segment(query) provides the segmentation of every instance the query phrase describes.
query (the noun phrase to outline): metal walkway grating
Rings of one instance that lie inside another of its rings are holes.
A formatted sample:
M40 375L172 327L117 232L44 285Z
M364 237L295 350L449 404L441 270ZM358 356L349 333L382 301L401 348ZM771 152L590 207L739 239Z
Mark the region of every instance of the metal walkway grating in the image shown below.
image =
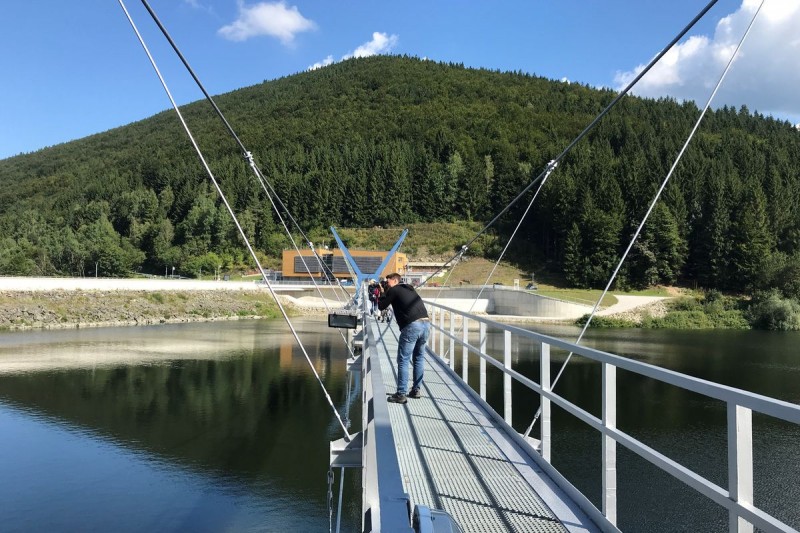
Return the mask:
M482 408L474 404L447 367L438 360L427 357L422 399L409 399L406 405L389 404L389 414L405 489L414 503L448 511L466 532L490 532L505 531L538 532L586 531L594 529L594 525L583 516L576 517L569 505L566 528L536 490L552 491L553 482L494 425ZM387 393L395 392L396 374L397 326L372 322L374 336L381 339L377 342L378 362ZM558 504L562 515L566 506ZM550 494L548 499L563 497Z

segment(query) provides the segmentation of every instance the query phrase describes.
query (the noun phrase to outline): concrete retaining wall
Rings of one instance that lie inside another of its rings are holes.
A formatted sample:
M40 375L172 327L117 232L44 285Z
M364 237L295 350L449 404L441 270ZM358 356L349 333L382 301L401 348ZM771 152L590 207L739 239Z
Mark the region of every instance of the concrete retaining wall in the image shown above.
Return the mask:
M591 306L568 302L543 296L525 291L504 289L493 289L494 314L503 315L519 315L571 319L575 319L591 312Z
M499 287L487 287L481 292L480 287L462 287L449 289L425 288L419 290L421 297L428 299L438 298L473 300L480 294L481 300L488 300L485 313L496 315L508 315L550 318L575 319L591 312L592 306L568 302L539 295L528 291ZM451 306L461 309L463 306Z

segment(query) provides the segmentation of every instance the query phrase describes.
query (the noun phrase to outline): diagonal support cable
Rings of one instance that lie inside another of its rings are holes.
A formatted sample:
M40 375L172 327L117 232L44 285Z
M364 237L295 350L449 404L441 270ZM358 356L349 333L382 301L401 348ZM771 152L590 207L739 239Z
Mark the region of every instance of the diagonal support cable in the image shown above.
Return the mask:
M241 150L243 156L256 177L285 229L294 248L301 257L300 251L275 202L279 205L308 245L312 245L310 241L281 199L274 188L269 182L255 163L252 153L244 145L214 100L208 92L171 36L154 11L146 0L140 0L181 61L232 137ZM312 282L322 298L328 312L330 312L325 299L303 258L303 263ZM326 266L321 263L320 268L324 270ZM342 288L345 294L349 294Z
M514 205L529 191L548 174L548 169L551 163L559 164L575 145L587 135L599 122L632 88L684 35L716 4L718 0L712 0L663 48L627 86L620 91L617 95L578 136L573 139L565 149L549 163L547 167L481 229L464 246L468 248L493 225ZM429 279L439 272L454 260L456 256L454 256L433 273Z
M550 175L555 169L558 164L554 159L547 164L544 176L529 203L526 209L520 218L516 226L490 272L478 295L479 298L483 291L488 284L497 268L502 260L530 210L534 203L538 195L542 189ZM469 311L472 312L472 306Z
M343 431L345 440L349 443L352 439L340 415L324 385L287 313L283 307L258 258L227 199L221 189L218 182L210 168L169 89L167 84L145 42L122 0L118 1L154 69L200 161L231 217L250 254L257 266L270 292L306 359L312 372L323 390L325 396Z
M555 169L558 164L554 161L550 161L547 166L546 173L539 186L530 201L525 211L522 215L517 225L500 254L489 274L469 308L468 313L472 313L474 308L487 286L499 264L502 260L510 245L528 214L542 188L550 175ZM458 332L463 333L464 324L463 321ZM449 346L447 351L443 357L446 357L449 353ZM439 294L442 294L440 289Z
M329 279L333 274L327 267L314 249L313 244L303 232L296 220L292 217L291 213L283 203L275 190L259 169L254 160L252 153L247 149L202 83L157 15L146 0L140 0L202 92L241 150L248 164L265 193L272 207L287 235L317 293L320 297L326 312L330 314L331 310L328 302L317 283L305 258L301 252L276 202L282 207L287 216L293 223L311 249L321 272L324 272ZM349 301L350 296L346 289L337 284L332 286L333 292L341 305L341 300L337 288L343 291ZM355 355L343 332L339 331L340 336L351 357Z
M615 280L618 273L661 195L694 136L720 87L751 30L765 0L762 1L739 42L708 99L685 142L668 172L628 245L606 285L604 290L594 306L575 343L579 344L582 339L598 309L600 304ZM574 353L570 352L551 384L551 389L554 388ZM524 435L527 438L541 414L541 405Z

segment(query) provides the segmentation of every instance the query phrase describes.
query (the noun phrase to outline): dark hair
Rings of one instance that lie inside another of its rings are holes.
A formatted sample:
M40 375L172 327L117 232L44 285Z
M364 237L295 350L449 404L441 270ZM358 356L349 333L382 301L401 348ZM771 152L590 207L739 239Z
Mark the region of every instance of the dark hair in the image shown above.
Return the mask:
M394 279L399 282L403 281L402 280L402 278L400 274L398 273L393 273L386 276L386 279Z

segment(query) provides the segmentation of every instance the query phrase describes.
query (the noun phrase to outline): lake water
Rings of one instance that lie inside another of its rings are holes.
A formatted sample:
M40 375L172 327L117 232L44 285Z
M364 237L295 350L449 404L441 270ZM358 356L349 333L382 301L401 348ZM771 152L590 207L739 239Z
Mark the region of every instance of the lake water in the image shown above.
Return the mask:
M800 404L800 334L753 331L695 331L614 329L589 331L583 344L697 377L790 402ZM693 470L713 482L727 489L727 411L724 403L619 370L617 378L618 428ZM720 507L618 444L618 526L624 531L660 532L685 531L728 531L728 515ZM754 413L754 499L761 508L800 530L800 427ZM601 440L599 434L559 408L553 408L552 463L599 508L601 504ZM601 368L597 363L573 356L556 388L558 393L600 418ZM524 386L513 385L513 425L520 433L528 427L539 402ZM538 348L522 342L513 349L514 368L538 381ZM530 328L555 337L574 340L580 329L562 326L537 326ZM502 413L502 375L494 370L489 402ZM553 379L568 354L554 351ZM498 335L488 343L494 353L502 354L502 338Z
M328 443L342 434L307 363L283 321L274 320L0 334L0 531L327 531ZM790 333L591 330L586 344L693 375L800 404L800 335ZM619 372L619 427L724 487L726 475L725 407L713 401ZM728 517L710 502L619 447L619 524L624 531L726 531ZM754 417L756 502L794 527L800 527L800 432L797 427ZM340 335L318 319L297 320L296 327L335 404L344 412L350 404L351 431L359 431L360 393L357 382L348 398L345 362L348 354ZM555 408L553 426L553 463L596 503L600 493L600 438L568 415ZM557 390L589 411L599 414L599 365L575 357L564 374ZM360 529L360 472L347 471L342 530ZM514 387L514 426L525 428L538 405L532 394L520 387ZM534 347L522 344L514 349L515 369L538 379L538 355ZM489 374L489 403L502 405L500 372ZM544 327L544 333L574 340L576 327ZM493 353L502 353L501 336L493 334L488 345Z
M329 408L306 361L283 321L245 321L235 322L0 334L0 531L328 531L327 497L328 441L341 437L341 430L332 423ZM340 337L320 321L302 320L295 324L317 369L336 404L342 409L346 402L345 360L348 354ZM360 476L351 472L348 485L346 507L343 525L346 531L360 528ZM353 411L353 417L360 421L360 411Z

